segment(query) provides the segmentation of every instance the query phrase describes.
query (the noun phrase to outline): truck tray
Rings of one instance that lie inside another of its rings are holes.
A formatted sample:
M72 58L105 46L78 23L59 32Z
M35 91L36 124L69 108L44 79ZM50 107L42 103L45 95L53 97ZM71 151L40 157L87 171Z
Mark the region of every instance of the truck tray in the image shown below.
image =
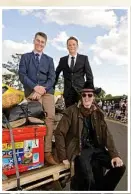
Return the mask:
M35 169L35 170L24 172L20 174L20 182L22 189L22 191L27 191L35 188L48 183L59 180L60 178L65 177L69 175L70 175L70 168L65 168L64 164L57 164L59 165L55 165L47 167L43 167L39 169ZM3 191L12 190L16 190L17 184L16 176L14 175L10 175L7 180L2 181L2 189Z

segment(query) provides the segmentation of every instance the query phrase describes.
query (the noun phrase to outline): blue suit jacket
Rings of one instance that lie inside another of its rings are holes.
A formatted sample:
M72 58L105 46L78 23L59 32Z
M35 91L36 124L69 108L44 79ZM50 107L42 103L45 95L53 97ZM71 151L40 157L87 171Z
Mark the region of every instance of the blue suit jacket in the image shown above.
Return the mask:
M55 80L55 71L54 66L53 59L45 54L42 54L39 66L36 65L35 57L34 52L30 52L32 53L27 53L22 55L19 66L19 77L24 87L26 97L29 96L33 89L36 85L40 85L46 87L46 89L47 93L54 94L54 90L53 87Z

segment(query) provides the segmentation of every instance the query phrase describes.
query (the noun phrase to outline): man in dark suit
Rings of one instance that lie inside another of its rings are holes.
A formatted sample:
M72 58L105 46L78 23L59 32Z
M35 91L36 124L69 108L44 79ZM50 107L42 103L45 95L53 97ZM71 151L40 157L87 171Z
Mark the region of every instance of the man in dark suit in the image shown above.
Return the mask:
M39 32L35 34L34 43L34 49L32 52L28 53L22 55L19 66L19 77L24 87L25 92L25 96L27 99L34 100L38 100L43 106L48 115L45 120L45 121L47 125L47 134L45 138L45 159L47 163L52 164L57 164L54 159L51 153L52 151L52 137L54 126L55 109L54 96L54 91L53 87L55 80L55 72L53 60L52 58L43 53L43 50L46 44L47 40L47 36L45 33Z
M83 55L77 53L78 45L78 40L74 37L70 37L67 41L67 48L69 52L69 55L64 57L60 58L59 64L56 69L56 79L55 84L56 86L59 76L60 72L64 71L63 72L64 82L64 96L66 108L78 102L79 98L79 92L82 88L84 84L85 80L84 76L85 77L86 75L86 81L92 82L93 80L93 76L91 68L87 56Z

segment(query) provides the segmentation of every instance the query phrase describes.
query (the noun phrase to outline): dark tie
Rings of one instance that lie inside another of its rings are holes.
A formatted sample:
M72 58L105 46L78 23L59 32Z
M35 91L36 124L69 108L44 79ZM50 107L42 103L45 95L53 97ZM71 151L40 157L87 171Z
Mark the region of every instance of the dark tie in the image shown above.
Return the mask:
M75 57L71 57L71 66L70 67L73 72L74 65L74 61Z
M38 66L40 62L39 60L39 56L41 56L37 53L36 52L35 57L36 65Z

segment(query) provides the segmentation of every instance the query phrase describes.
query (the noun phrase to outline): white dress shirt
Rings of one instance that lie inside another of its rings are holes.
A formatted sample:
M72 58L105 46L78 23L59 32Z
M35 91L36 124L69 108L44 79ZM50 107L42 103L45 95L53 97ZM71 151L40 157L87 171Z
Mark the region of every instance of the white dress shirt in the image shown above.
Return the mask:
M41 58L43 52L39 53L35 51L33 51L35 55L36 54L38 53L39 55L39 62Z
M71 64L71 62L72 58L71 60L72 57L69 53L68 60L68 64L70 68ZM77 53L74 57L73 55L74 59L74 65L75 65L77 57Z

